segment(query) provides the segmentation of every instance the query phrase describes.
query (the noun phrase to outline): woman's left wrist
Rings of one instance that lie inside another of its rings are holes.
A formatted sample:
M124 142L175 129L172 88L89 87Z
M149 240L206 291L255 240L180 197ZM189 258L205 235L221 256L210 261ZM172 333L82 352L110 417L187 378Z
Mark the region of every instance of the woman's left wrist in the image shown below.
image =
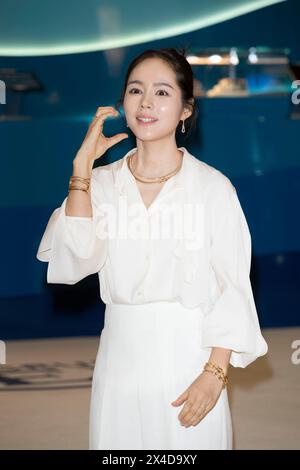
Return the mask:
M223 387L227 387L225 386L227 385L229 380L228 379L227 372L226 368L221 367L221 366L213 361L209 360L209 361L205 363L202 373L209 373L213 375L222 383Z

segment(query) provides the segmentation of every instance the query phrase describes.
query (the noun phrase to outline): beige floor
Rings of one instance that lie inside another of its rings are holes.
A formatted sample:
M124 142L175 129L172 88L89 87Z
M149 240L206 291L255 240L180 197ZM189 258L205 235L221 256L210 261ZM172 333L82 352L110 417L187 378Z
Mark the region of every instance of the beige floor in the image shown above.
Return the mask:
M43 340L11 341L6 343L6 365L0 365L0 449L88 449L88 419L91 378L98 345L98 338L64 338ZM300 365L293 364L291 357L293 352L292 341L300 339L300 328L288 328L284 329L264 329L263 333L269 345L269 355L259 359L244 369L230 367L230 385L229 394L234 427L234 448L239 449L300 449ZM300 361L300 351L298 357Z

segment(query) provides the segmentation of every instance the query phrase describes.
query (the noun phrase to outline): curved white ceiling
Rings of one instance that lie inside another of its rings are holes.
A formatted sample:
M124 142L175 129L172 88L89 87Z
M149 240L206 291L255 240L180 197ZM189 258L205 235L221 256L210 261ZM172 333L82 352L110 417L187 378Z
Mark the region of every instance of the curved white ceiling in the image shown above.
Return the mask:
M160 0L153 0L144 3L140 0L63 0L59 2L55 0L1 0L0 17L0 56L30 56L66 54L104 50L157 40L189 32L215 24L286 0L168 0L164 2Z

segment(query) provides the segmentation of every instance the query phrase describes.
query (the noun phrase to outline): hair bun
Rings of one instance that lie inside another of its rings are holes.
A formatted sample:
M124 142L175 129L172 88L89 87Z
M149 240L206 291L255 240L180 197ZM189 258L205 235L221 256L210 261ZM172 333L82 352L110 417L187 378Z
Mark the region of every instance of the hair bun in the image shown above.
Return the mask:
M179 48L178 51L179 54L186 58L187 52L187 51L186 47L183 46Z

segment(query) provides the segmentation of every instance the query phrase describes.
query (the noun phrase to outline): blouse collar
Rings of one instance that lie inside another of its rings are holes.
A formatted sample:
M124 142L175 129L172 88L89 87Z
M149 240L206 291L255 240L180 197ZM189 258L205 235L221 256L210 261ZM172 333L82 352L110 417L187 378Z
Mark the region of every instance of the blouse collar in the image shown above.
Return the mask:
M185 147L179 147L180 150L183 150L183 157L181 169L173 176L167 180L154 200L148 208L146 208L136 181L129 168L128 169L127 157L135 152L137 148L134 148L128 151L123 158L119 160L117 165L114 185L122 196L125 196L128 205L140 204L145 212L150 215L155 209L159 207L159 203L172 194L176 193L184 189L186 181L187 167L187 159L189 158L189 154Z
M123 158L119 160L116 170L115 181L114 185L118 189L120 193L123 193L125 188L130 187L134 183L137 189L137 184L135 179L128 167L127 161L127 157L135 152L138 149L135 147L127 152ZM187 171L187 160L189 157L189 153L185 147L178 147L178 149L183 151L183 156L181 169L176 174L166 181L161 190L159 194L165 193L167 191L180 189L184 188L185 179Z

